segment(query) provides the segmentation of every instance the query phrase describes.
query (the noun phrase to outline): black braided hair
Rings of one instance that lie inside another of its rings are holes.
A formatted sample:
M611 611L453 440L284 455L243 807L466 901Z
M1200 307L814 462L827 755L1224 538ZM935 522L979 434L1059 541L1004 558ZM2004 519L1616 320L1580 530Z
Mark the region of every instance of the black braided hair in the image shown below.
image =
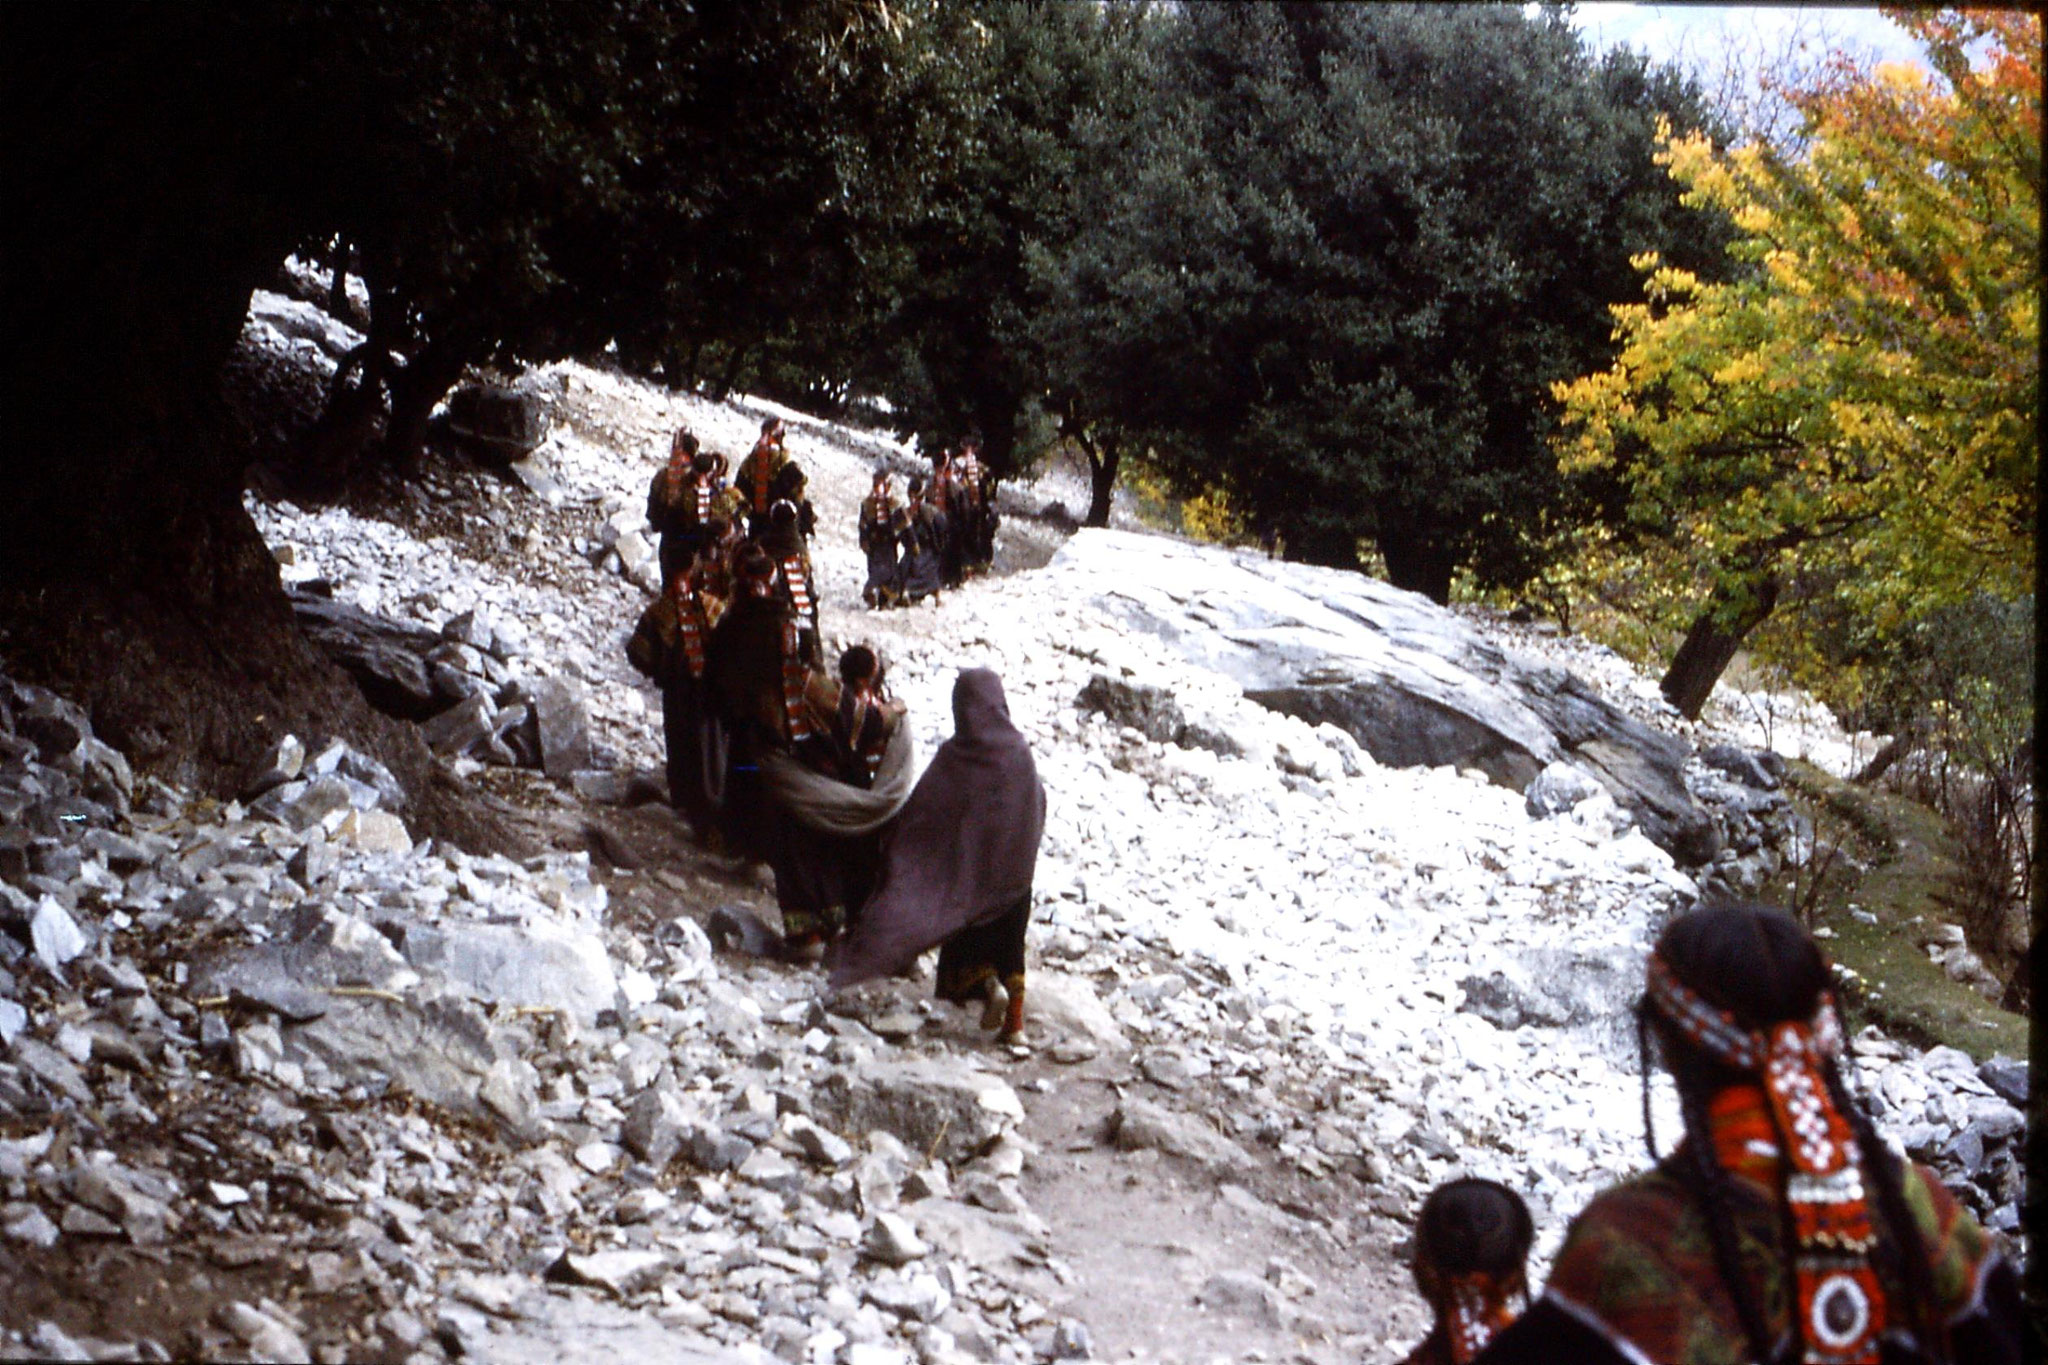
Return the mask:
M1474 1177L1449 1180L1430 1191L1418 1215L1414 1244L1418 1279L1425 1262L1446 1275L1463 1275L1481 1271L1504 1279L1522 1270L1534 1237L1533 1221L1524 1200L1512 1189L1495 1181Z
M1642 1108L1646 1148L1653 1163L1661 1160L1657 1148L1652 1102L1651 1019L1647 1002L1638 1002L1635 1012Z
M873 676L880 663L873 649L865 645L857 644L847 648L839 658L839 675L844 684L853 685Z
M1937 1308L1930 1258L1904 1195L1903 1180L1908 1177L1903 1163L1888 1148L1846 1086L1838 1068L1832 1063L1823 1068L1824 1078L1838 1108L1852 1127L1859 1147L1863 1178L1880 1218L1882 1230L1872 1259L1889 1280L1903 1291L1903 1301L1891 1305L1906 1321L1929 1365L1947 1365L1951 1358L1946 1321Z
M801 466L791 460L780 468L771 480L770 496L778 501L786 499L793 501L800 496L807 483L807 477Z
M1752 1358L1760 1363L1774 1360L1774 1344L1749 1276L1740 1259L1734 1219L1732 1179L1716 1162L1708 1111L1709 1093L1680 1080L1678 1090L1687 1138L1684 1150L1686 1159L1678 1168L1695 1194L1708 1229L1716 1263L1724 1287L1734 1305Z

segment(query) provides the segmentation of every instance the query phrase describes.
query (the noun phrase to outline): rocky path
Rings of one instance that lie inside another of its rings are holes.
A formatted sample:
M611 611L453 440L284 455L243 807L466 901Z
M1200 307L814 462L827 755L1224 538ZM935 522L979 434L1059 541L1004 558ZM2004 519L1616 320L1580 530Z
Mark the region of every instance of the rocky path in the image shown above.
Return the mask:
M1402 1262L1408 1219L1430 1184L1463 1170L1507 1179L1531 1198L1548 1247L1594 1187L1641 1164L1634 1063L1618 1025L1653 925L1697 886L1597 783L1540 806L1473 769L1383 767L1339 730L1268 710L1165 632L1120 625L1109 601L1138 578L1090 566L1091 543L1155 566L1170 602L1193 571L1168 542L1065 540L1053 483L1012 493L1011 573L903 613L860 613L852 520L871 465L906 460L891 444L792 415L793 453L812 471L828 636L880 645L927 753L945 735L952 671L972 662L999 668L1053 796L1034 927L1030 1047L999 1050L913 978L825 998L813 973L760 961L745 946L773 912L761 876L704 855L658 802L658 701L624 665L621 644L645 598L639 499L677 421L737 455L760 412L684 399L592 369L561 365L533 374L556 429L522 482L437 462L421 484L319 511L251 499L288 583L399 627L395 674L422 699L449 788L513 836L494 852L414 839L388 775L343 743L308 734L224 807L134 776L60 697L0 684L0 1285L0 1353L57 1358L948 1361L1089 1358L1392 1361L1423 1326ZM1983 1068L1866 1033L1856 1046L1886 1128L1917 1154L1949 1163L1994 1223L2017 1195L2020 1065ZM1689 760L1684 781L1748 858L1795 852L1781 802ZM249 334L252 363L315 378L349 340L289 301L261 297ZM1470 628L1572 665L1628 711L1696 744L1613 655L1480 622Z

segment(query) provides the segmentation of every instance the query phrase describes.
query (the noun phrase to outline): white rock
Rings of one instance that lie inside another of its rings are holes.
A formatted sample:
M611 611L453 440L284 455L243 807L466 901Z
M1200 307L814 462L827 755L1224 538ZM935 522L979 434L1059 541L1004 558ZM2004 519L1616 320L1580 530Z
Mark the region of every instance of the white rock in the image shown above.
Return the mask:
M56 1048L75 1063L83 1065L91 1058L94 1040L89 1032L70 1023L65 1023L59 1027L53 1041Z
M592 1174L602 1174L616 1164L619 1156L619 1148L608 1142L594 1141L578 1147L573 1155L577 1163Z
M615 1209L615 1220L622 1224L633 1224L647 1221L670 1208L673 1203L672 1198L660 1189L650 1187L632 1191L620 1199Z
M629 1008L637 1009L654 1001L659 993L659 986L647 972L637 967L628 967L618 973L619 989Z
M221 1324L244 1342L253 1359L280 1362L291 1362L311 1359L308 1349L295 1331L277 1318L240 1300L225 1306L218 1314Z
M83 953L87 946L87 939L65 907L53 897L45 895L39 902L30 923L31 942L38 959L53 973Z
M1021 1102L1013 1089L1005 1083L982 1090L976 1097L980 1107L994 1113L1019 1121L1025 1117Z
M411 852L413 842L403 820L393 813L376 809L352 810L343 816L335 831L335 840L366 852L391 856L402 856Z
M59 1229L37 1205L23 1203L9 1205L0 1210L0 1231L9 1239L39 1248L47 1248L55 1244L61 1235Z
M888 1265L902 1266L928 1255L930 1248L919 1236L909 1220L897 1214L877 1213L864 1241L864 1250L874 1259Z
M626 1297L652 1286L659 1281L673 1263L673 1258L667 1253L648 1250L615 1250L586 1253L565 1252L549 1273L552 1278L604 1288L621 1297Z
M914 1357L906 1349L873 1342L855 1342L845 1348L844 1359L845 1365L912 1365Z

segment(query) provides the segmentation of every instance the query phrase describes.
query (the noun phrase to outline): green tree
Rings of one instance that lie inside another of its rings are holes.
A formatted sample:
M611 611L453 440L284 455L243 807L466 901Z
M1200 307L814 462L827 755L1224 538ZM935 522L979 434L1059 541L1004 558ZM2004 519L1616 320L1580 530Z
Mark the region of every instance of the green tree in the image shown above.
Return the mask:
M1174 14L1132 4L1107 12L1095 83L1075 110L1066 133L1068 173L1056 179L1040 232L1025 242L1024 262L1032 306L1029 319L1031 341L1041 367L1046 402L1061 436L1082 452L1091 469L1091 495L1085 525L1107 526L1116 483L1126 454L1151 448L1168 437L1180 408L1173 397L1180 387L1162 343L1188 331L1184 321L1160 316L1174 307L1171 265L1133 248L1169 236L1151 217L1191 211L1187 161L1196 148L1161 84L1161 48L1175 21Z
M461 0L446 6L394 6L381 25L360 25L349 36L357 76L341 87L365 133L348 144L339 178L381 190L344 198L308 254L329 250L361 272L370 291L370 330L358 362L345 366L312 441L315 468L343 474L381 421L383 455L403 462L418 451L432 407L469 364L554 358L619 342L631 355L656 357L673 379L698 378L710 365L714 387L730 388L741 368L804 311L829 317L863 275L848 258L853 142L843 133L872 107L897 29L884 8L838 0L683 8L637 0L602 5L517 8Z
M1265 5L1186 8L1163 38L1158 111L1102 210L1048 271L1064 308L1087 320L1070 333L1132 421L1158 437L1154 453L1183 489L1221 487L1255 524L1280 530L1296 557L1356 567L1364 544L1378 547L1395 582L1444 600L1459 566L1489 581L1516 582L1536 565L1538 532L1568 494L1546 446L1553 422L1546 386L1605 357L1612 327L1605 309L1634 288L1628 253L1658 244L1703 264L1715 256L1713 219L1673 204L1653 165L1655 113L1697 109L1691 86L1625 52L1596 63L1555 9L1531 16L1512 8Z
M899 217L902 272L886 306L863 383L890 398L902 429L934 447L974 428L983 434L985 460L998 478L1011 474L1036 410L1060 406L1048 392L1048 362L1035 321L1042 308L1030 262L1034 249L1068 231L1078 208L1099 196L1108 168L1089 159L1119 115L1132 111L1138 42L1150 11L1142 5L1037 4L1006 0L985 6L936 6L925 29L914 98L918 123L910 145L930 149L916 160L918 182L907 188Z
M1753 142L1724 153L1695 137L1669 137L1664 158L1690 201L1723 207L1742 231L1732 251L1748 270L1720 284L1646 254L1649 302L1615 309L1623 348L1612 367L1558 388L1571 416L1566 465L1620 474L1640 533L1616 556L1650 611L1692 619L1662 686L1681 711L1695 716L1738 646L1773 613L1820 593L1843 600L1881 636L1979 592L2010 601L2032 591L2038 404L2040 24L2035 15L1970 13L1901 16L1923 42L1940 81L1918 67L1836 68L1824 83L1794 96L1807 121L1796 152ZM1988 55L1973 67L1967 51L1981 41Z
M815 91L877 90L878 34L895 34L890 10L856 0L792 0L767 6L682 8L638 0L526 10L331 0L281 0L258 6L16 4L0 7L0 165L13 195L0 224L6 389L0 412L0 654L14 675L59 686L86 703L102 733L145 765L197 784L230 786L268 738L344 728L385 755L432 817L427 753L409 727L383 723L297 633L273 563L241 502L249 451L220 403L219 378L240 334L250 295L293 249L343 247L374 286L373 342L342 381L345 391L370 382L368 440L386 397L406 396L389 429L399 435L434 400L439 347L473 357L598 346L666 296L656 233L616 251L653 190L680 195L683 176L749 164L749 126L731 124L717 84L747 53L783 53L781 129L811 117ZM815 191L738 254L748 270L777 259L768 242L814 237ZM689 131L714 160L667 162L667 180L634 180L655 141ZM707 272L720 243L679 237ZM790 176L817 184L816 158Z

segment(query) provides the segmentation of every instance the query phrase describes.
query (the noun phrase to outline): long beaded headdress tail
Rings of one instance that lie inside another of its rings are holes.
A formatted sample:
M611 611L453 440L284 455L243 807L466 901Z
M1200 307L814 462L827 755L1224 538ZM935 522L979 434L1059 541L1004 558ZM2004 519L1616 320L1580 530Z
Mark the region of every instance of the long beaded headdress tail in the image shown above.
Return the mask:
M1824 1078L1824 1064L1842 1050L1842 1032L1831 995L1824 993L1812 1018L1752 1032L1679 981L1663 958L1653 953L1648 960L1647 1000L1677 1033L1725 1067L1758 1075L1788 1159L1785 1196L1793 1218L1799 1331L1804 1342L1804 1365L1877 1365L1879 1337L1886 1324L1886 1300L1869 1260L1875 1235L1853 1130L1838 1109Z
M1526 1290L1520 1269L1506 1276L1478 1270L1452 1274L1435 1267L1427 1257L1417 1257L1417 1274L1421 1289L1444 1325L1451 1365L1468 1365L1501 1332L1515 1321L1525 1300Z
M1449 1348L1454 1365L1468 1365L1500 1331L1512 1323L1517 1315L1513 1297L1495 1276L1481 1271L1451 1278L1448 1285Z

